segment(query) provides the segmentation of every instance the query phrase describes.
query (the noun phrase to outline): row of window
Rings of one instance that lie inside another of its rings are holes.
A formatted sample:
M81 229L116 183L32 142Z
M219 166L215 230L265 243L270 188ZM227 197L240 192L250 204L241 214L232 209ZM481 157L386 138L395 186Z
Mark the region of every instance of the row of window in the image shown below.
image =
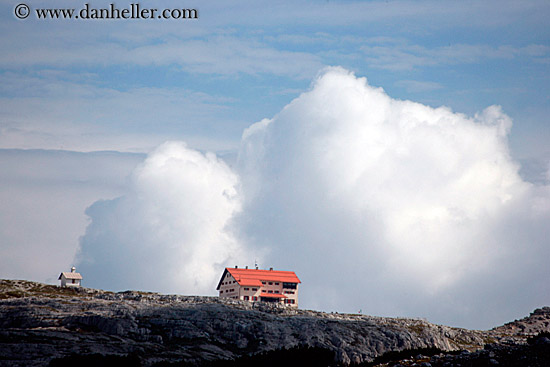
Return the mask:
M296 283L283 283L283 288L296 289L297 285ZM277 286L281 283L277 282L270 282L262 281L262 285L271 285L275 285ZM222 282L221 284L224 285L233 284L237 282L235 280L233 281Z
M283 283L283 288L296 289L297 287L297 283L285 283L287 282ZM277 285L277 286L281 283L277 282L267 282L268 285ZM265 285L266 285L266 281L262 281L262 284Z
M281 292L278 290L267 290L267 293L273 293L278 294ZM288 291L286 290L282 293L287 294L295 294L295 292L293 291ZM229 289L225 291L226 293L233 292L236 290L234 289ZM254 292L258 291L258 288L252 288L253 293ZM250 291L250 288L246 288L245 286L244 291ZM220 293L224 293L224 290L220 290Z
M278 282L272 283L274 282L267 282L268 285L274 285L272 284L276 285L280 285L279 284ZM266 285L266 282L264 281L261 282L263 283L261 284Z
M250 291L250 288L245 287L244 290L245 291ZM258 290L258 288L252 288L252 292L253 290L254 292Z
M243 296L243 300L246 301L250 301L250 300L254 301L258 301L258 297L256 296L251 297L247 296ZM293 299L285 299L284 302L286 304L295 304L295 300ZM233 298L238 298L236 297L230 297Z

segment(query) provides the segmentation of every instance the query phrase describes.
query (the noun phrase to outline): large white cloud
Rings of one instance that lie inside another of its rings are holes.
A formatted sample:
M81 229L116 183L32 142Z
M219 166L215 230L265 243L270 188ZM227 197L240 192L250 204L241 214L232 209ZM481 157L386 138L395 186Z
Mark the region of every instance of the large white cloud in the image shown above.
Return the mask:
M88 276L88 285L120 290L131 288L168 292L207 294L215 293L213 285L226 265L240 256L242 249L228 230L229 222L233 215L240 210L241 203L236 191L239 180L226 164L211 153L204 154L187 148L184 143L168 142L158 148L132 173L130 189L125 195L113 200L97 202L86 211L92 220L82 240L79 256L79 270Z
M309 92L302 94L272 119L256 123L244 133L239 160L246 200L243 213L244 232L253 240L271 249L271 259L277 266L297 268L304 279L302 295L305 304L319 308L353 311L360 308L370 313L426 316L433 320L471 326L487 326L550 300L550 292L544 281L550 274L543 258L550 253L544 234L550 211L548 187L536 187L520 178L517 165L509 156L507 140L512 121L494 105L472 118L441 108L436 109L412 102L391 99L382 89L369 86L365 78L358 78L343 69L334 68L320 75ZM529 293L519 300L515 293Z
M435 109L415 102L396 100L346 70L331 67L318 76L311 89L290 103L277 116L254 124L244 131L237 164L233 170L212 154L203 155L176 142L160 146L134 173L130 192L114 201L98 202L87 210L92 221L81 243L81 269L100 287L149 289L159 291L211 294L224 266L251 264L257 256L261 266L295 270L302 280L301 299L302 307L349 312L361 310L370 314L426 317L432 321L471 327L489 327L522 315L537 306L550 303L549 269L545 262L549 258L550 187L524 182L518 174L519 167L509 155L507 138L512 122L496 105L471 118L443 107Z

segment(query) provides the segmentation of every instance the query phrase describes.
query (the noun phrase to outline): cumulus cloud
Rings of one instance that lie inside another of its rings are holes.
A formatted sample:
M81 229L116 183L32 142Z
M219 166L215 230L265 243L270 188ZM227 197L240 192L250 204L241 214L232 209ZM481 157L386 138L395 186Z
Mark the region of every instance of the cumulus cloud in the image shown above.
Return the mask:
M539 302L550 301L539 293L550 273L540 256L550 254L543 232L550 213L548 188L535 187L519 178L518 166L510 157L506 140L512 121L495 105L471 118L442 107L435 109L418 103L391 99L382 89L369 86L365 78L357 78L345 70L336 68L327 70L315 81L311 90L293 101L272 119L259 122L244 132L239 161L246 198L243 212L246 234L257 243L271 249L270 258L279 267L297 268L305 280L302 295L306 304L320 308L353 311L360 308L374 314L426 316L433 320L471 326L488 326L511 314L524 313ZM530 294L520 301L514 296L519 290Z
M204 154L187 148L184 143L168 142L156 149L132 174L129 191L117 199L97 202L86 211L92 220L81 242L79 269L89 280L88 285L120 290L130 288L168 292L211 294L216 291L212 286L225 266L240 256L243 249L236 241L228 229L229 221L241 208L241 202L237 194L238 178L225 163L211 153Z
M271 119L265 119L244 130L237 162L232 170L216 156L192 151L180 143L167 143L151 154L133 175L130 192L115 200L95 203L87 212L92 221L81 243L81 268L103 286L135 288L175 292L211 294L224 266L251 263L254 255L262 253L261 266L295 270L302 279L301 302L302 307L353 313L359 309L368 314L428 317L431 321L470 327L490 327L519 316L550 301L549 270L545 260L550 256L548 223L550 219L550 187L526 182L518 175L519 168L508 152L508 135L513 122L495 105L470 118L444 107L432 108L418 103L392 99L383 90L341 68L329 68L317 77L309 91L302 94Z

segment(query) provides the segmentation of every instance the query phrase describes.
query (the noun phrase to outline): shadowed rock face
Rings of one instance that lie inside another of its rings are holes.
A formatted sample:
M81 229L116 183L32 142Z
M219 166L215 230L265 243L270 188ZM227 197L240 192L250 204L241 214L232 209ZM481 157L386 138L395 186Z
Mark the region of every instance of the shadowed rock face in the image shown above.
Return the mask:
M518 332L520 326L510 327L505 326L488 331L474 331L431 324L423 320L372 317L364 315L332 314L287 308L259 303L255 304L211 297L195 297L157 294L132 291L115 293L85 288L69 289L33 282L0 280L0 366L47 366L52 360L77 355L89 355L132 356L145 366L161 363L187 362L192 364L223 359L235 359L243 356L293 347L313 347L326 349L335 353L337 363L346 364L370 361L386 352L434 347L445 351L460 350L474 351L483 348L485 344L498 342L521 343L532 333L548 330L549 308L535 311L537 317L542 316L546 321L540 319L539 327ZM517 321L518 325L528 323L530 319Z

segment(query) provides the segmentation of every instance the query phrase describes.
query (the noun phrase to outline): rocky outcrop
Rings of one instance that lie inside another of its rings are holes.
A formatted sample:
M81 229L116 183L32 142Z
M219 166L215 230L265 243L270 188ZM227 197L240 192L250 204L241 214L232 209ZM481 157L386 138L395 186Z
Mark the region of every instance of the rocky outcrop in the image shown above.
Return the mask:
M528 316L520 320L515 320L493 329L493 331L502 334L508 334L528 337L537 334L550 331L550 307L543 307L534 311Z
M131 291L115 293L85 288L70 289L33 282L2 280L0 284L0 366L46 366L54 359L67 358L73 355L91 355L132 356L145 366L157 364L186 362L192 364L223 359L235 359L243 356L293 347L317 347L335 352L336 362L344 365L371 361L389 351L425 348L436 348L447 351L458 350L476 351L486 344L506 339L520 342L523 336L514 334L513 329L484 331L475 331L432 324L423 320L400 318L386 318L358 315L326 313L286 308L259 303L253 304L214 297L198 297L149 293Z

